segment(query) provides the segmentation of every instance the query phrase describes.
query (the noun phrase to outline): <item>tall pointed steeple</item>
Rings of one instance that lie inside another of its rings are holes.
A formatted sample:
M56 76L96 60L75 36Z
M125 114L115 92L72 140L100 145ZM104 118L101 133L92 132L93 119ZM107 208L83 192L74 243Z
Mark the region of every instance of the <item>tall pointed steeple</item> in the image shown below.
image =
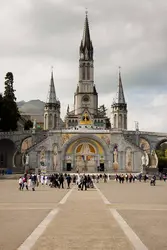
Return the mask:
M122 82L120 68L119 69L119 76L118 87L117 91L116 98L113 103L111 107L112 107L112 115L113 125L114 129L122 130L126 130L127 128L127 112L128 114L127 107L127 103L126 105L124 94Z
M116 103L121 104L125 104L126 103L125 100L123 88L121 76L120 67L119 68L119 79L117 92L116 99Z
M53 67L51 73L51 78L50 83L48 96L47 101L47 103L52 104L56 104L56 95L54 82L53 73Z
M79 115L83 113L86 107L86 109L93 115L97 115L98 111L98 96L94 82L94 68L93 53L93 49L92 42L90 36L88 17L88 14L86 10L86 14L84 23L84 27L83 36L81 40L81 43L79 51L80 55L79 60L79 80L74 97L74 105L75 115Z
M89 26L88 17L88 12L86 11L85 21L84 26L83 36L81 41L80 50L80 59L89 60L93 60L93 47L92 42L90 36Z
M89 25L88 18L88 14L86 11L85 23L84 24L84 28L82 42L83 47L87 47L88 48L92 45L91 42L90 36Z
M60 126L60 101L56 98L56 94L54 82L53 73L53 67L51 71L51 76L49 90L47 100L45 104L44 111L44 130L58 129Z

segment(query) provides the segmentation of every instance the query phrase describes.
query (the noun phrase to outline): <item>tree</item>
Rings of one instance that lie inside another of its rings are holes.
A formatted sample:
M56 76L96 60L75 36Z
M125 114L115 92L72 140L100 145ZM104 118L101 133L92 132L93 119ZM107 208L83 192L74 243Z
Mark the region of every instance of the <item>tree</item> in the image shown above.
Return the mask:
M106 129L111 129L111 123L109 118L107 118L106 121Z
M2 113L3 101L3 97L1 93L0 95L0 130L2 130L2 123L1 125L2 121Z
M166 168L167 168L167 143L165 142L161 144L156 151L156 152L158 159L158 164L159 172L163 172L163 169Z
M13 74L10 72L8 72L5 77L5 88L2 105L1 116L1 127L3 131L8 131L12 130L13 131L17 130L17 123L20 117L19 111L16 102L15 91L13 87L13 81L14 83Z
M101 115L106 116L106 113L107 109L106 109L104 104L102 105L101 105L98 109Z
M28 130L33 127L33 122L31 120L27 120L24 125L24 130Z

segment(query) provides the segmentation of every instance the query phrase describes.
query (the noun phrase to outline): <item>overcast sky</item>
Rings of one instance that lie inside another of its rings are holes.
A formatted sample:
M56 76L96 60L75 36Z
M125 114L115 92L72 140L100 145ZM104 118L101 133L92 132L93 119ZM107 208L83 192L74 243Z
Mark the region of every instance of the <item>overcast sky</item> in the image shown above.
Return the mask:
M62 108L62 119L65 114L66 108L68 104L73 108L73 97L78 81L78 69L79 47L82 36L85 16L85 9L87 6L89 13L89 21L91 37L94 48L95 82L99 96L99 104L105 104L110 116L110 107L116 94L118 78L118 67L121 66L122 78L126 100L128 105L128 125L129 129L134 129L134 121L138 121L141 130L156 131L163 131L167 132L167 1L165 0L88 0L26 0L1 0L0 30L1 34L0 43L0 86L1 92L3 92L4 76L9 71L13 72L15 81L16 96L18 101L25 100L38 99L46 101L49 86L51 65L53 65L56 91L57 95L61 102Z

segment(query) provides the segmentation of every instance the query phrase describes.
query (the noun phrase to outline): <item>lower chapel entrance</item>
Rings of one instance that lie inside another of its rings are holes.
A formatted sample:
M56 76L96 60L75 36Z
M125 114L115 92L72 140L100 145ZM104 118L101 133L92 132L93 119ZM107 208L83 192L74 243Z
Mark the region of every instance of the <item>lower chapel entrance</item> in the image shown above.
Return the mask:
M92 141L94 142L89 141L91 142L83 142L75 143L69 146L66 153L64 166L66 171L93 172L100 171L104 171L105 165L105 158L103 149L99 143Z

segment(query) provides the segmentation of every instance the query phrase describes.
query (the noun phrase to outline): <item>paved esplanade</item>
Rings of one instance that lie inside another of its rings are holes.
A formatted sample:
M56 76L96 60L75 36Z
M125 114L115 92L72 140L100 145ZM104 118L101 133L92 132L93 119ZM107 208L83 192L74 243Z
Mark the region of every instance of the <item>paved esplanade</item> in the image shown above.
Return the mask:
M91 190L80 192L74 189L68 199L65 205L61 206L59 213L51 223L48 227L44 234L39 239L32 250L43 249L59 249L63 250L68 249L120 249L133 249L130 244L126 237L112 216L109 210L103 202L100 196L96 190Z
M98 189L90 189L87 191L78 191L76 186L69 191L66 189L62 190L41 186L35 192L29 191L18 191L17 185L17 181L0 181L0 223L1 227L0 234L0 250L10 250L47 249L51 250L60 249L115 249L158 250L163 250L167 249L166 227L167 221L167 201L164 197L167 191L167 184L163 182L158 181L156 187L150 187L149 183L128 183L120 184L114 181L96 184Z

